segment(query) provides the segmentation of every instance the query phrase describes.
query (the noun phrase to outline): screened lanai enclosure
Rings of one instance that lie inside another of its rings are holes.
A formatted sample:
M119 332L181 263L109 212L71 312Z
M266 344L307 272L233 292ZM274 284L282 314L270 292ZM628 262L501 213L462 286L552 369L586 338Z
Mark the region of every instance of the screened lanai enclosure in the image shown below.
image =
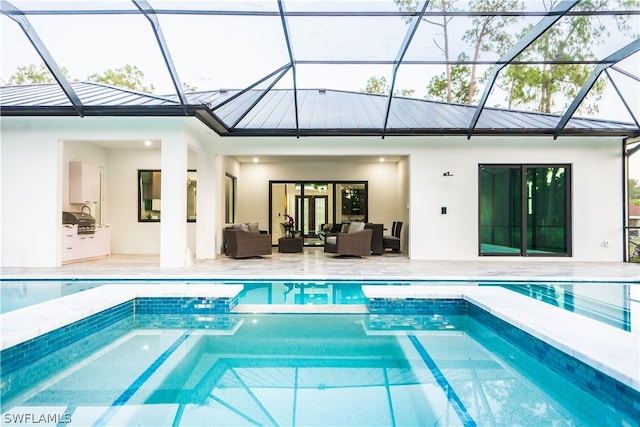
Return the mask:
M625 229L629 259L640 242L640 215L633 206L640 205L640 192L628 173L628 161L640 147L640 0L504 0L246 1L168 1L164 0L64 1L1 0L1 39L2 116L193 116L222 137L372 136L376 137L461 135L466 137L499 135L522 136L621 136L625 157ZM559 165L488 165L479 171L479 254L490 255L499 252L571 254L570 167ZM321 243L322 224L337 222L343 214L338 182L272 182L271 203L288 206L270 212L274 229L281 221L274 212L291 212L308 244ZM155 220L151 197L142 210L148 220ZM232 200L226 200L225 217L232 218L235 207ZM510 188L508 201L497 192L503 185Z
M533 125L506 123L508 117L494 117L497 123L482 123L483 116L491 115L490 106L561 115L545 123L543 131L557 137L571 129L568 123L576 113L632 123L638 132L638 81L640 10L637 0L555 1L487 0L470 2L461 0L289 1L207 1L123 0L86 2L2 0L2 78L5 84L19 84L34 71L15 72L29 65L42 72L34 83L57 82L67 102L57 104L58 111L82 115L104 114L110 106L113 114L124 114L125 105L76 88L73 81L105 82L156 95L154 104L148 99L145 108L132 104L142 114L194 114L221 134L374 134L458 132L469 136L491 129L525 130ZM358 109L335 116L328 111L312 112L312 97L336 97L325 89L379 94L383 98L375 113ZM401 99L409 97L470 105L462 117L440 117L413 126L400 119L408 108ZM23 113L44 100L22 104ZM616 109L599 108L604 100L616 104ZM322 89L310 94L304 89ZM215 50L203 48L209 42ZM268 116L278 118L278 126Z

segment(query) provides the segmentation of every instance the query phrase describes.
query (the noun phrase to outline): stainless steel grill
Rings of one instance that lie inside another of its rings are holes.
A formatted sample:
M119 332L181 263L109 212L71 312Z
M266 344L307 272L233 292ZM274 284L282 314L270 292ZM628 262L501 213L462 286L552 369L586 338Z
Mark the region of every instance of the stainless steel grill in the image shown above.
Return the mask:
M91 234L95 233L95 218L88 213L80 212L63 212L63 216L62 220L63 224L77 225L78 234Z

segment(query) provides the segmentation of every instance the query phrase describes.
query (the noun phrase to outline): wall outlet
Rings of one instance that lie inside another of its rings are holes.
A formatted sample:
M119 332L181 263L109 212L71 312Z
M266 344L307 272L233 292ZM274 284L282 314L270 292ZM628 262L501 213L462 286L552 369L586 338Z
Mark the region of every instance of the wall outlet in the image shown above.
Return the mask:
M603 242L604 246L605 247L609 247L609 242L610 241L606 240Z

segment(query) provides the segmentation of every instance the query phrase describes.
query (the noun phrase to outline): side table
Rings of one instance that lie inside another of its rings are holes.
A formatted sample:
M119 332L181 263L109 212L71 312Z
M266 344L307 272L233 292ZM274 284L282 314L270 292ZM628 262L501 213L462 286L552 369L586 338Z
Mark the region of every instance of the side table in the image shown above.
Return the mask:
M300 237L281 237L278 241L279 253L299 253L303 252L303 239Z

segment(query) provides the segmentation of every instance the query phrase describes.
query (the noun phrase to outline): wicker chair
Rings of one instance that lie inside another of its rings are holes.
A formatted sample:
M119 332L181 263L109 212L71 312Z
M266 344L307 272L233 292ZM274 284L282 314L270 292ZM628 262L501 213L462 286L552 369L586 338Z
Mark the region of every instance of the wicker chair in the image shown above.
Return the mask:
M348 233L339 233L327 235L327 240L325 241L324 252L344 256L369 256L371 253L371 244L373 232L371 229L364 229L360 231ZM328 238L335 235L335 244L332 243L332 239Z
M270 234L250 232L228 228L224 229L225 255L235 258L245 258L272 254L272 238Z

